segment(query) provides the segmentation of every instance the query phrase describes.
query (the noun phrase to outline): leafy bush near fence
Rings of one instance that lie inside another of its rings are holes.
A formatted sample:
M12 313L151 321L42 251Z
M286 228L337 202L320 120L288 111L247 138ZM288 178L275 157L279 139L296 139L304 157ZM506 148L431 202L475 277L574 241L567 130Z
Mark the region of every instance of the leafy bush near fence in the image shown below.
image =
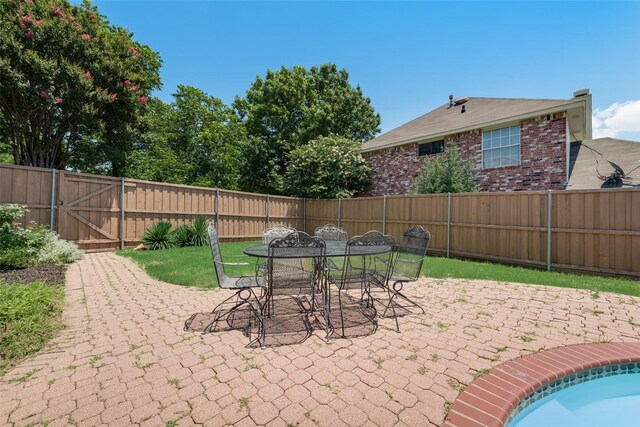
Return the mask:
M174 229L168 221L161 221L151 224L145 231L141 238L142 243L150 250L154 250L167 249L175 247L200 246L209 246L207 227L207 223L204 217L195 217L192 224L184 224L179 226Z
M0 266L15 267L25 267L40 264L56 264L69 263L81 258L83 254L74 243L60 239L58 235L50 230L45 226L39 225L32 221L24 227L20 221L28 211L24 205L13 204L0 205Z

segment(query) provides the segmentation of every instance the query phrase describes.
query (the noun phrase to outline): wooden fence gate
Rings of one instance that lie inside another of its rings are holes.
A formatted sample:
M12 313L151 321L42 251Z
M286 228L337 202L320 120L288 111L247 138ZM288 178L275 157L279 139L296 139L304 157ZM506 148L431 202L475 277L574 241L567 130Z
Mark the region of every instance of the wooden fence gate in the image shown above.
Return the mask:
M122 179L115 177L100 177L92 175L59 171L57 206L58 215L57 230L62 238L76 242L83 248L89 250L111 249L117 246L121 240L121 225L123 208L122 203Z

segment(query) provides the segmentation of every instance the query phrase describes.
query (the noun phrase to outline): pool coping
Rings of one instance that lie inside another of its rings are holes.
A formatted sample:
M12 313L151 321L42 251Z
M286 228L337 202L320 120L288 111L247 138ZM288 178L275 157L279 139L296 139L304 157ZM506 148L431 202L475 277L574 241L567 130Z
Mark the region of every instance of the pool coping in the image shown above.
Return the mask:
M640 362L640 342L627 343L619 342L615 343L599 343L570 345L520 357L498 365L489 372L472 381L454 402L444 422L443 427L503 427L510 413L526 396L547 384L565 376L597 367L616 364Z

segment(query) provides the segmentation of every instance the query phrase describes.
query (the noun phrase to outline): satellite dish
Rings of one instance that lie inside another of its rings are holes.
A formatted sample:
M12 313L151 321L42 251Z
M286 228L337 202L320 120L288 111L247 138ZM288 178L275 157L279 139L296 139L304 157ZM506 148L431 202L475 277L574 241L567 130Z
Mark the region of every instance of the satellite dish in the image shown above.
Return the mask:
M615 163L611 161L607 160L607 161L613 168L621 177L625 177L625 174L623 170L620 166Z

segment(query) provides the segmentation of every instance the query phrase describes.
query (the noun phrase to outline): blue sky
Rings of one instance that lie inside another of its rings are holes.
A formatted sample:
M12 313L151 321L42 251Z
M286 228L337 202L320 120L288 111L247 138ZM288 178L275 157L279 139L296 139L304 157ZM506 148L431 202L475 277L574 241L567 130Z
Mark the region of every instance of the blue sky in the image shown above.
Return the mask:
M587 87L592 91L599 135L611 134L640 141L640 2L462 2L322 1L277 2L159 1L111 1L94 1L111 22L133 31L136 39L158 51L164 62L161 73L164 86L158 95L168 102L178 84L194 85L230 104L236 95L242 95L257 75L264 75L266 70L299 64L309 66L331 61L349 71L352 84L359 84L382 118L382 130L387 131L448 101L448 95L460 96L569 98L575 89Z

